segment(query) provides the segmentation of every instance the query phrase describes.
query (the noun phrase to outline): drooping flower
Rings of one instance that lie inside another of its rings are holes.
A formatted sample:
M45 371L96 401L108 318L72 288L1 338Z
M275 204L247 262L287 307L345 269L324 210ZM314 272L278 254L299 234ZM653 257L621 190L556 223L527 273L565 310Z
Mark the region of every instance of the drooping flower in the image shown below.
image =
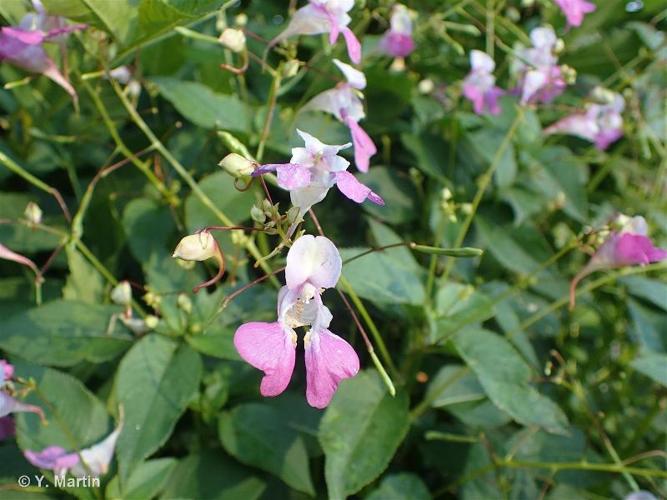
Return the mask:
M585 111L572 114L562 119L545 129L545 134L565 134L574 135L594 143L598 149L603 150L623 136L623 120L622 115L625 105L624 99L620 94L596 89L595 94L600 97L603 102L590 104Z
M76 101L78 95L67 79L60 71L44 49L43 44L48 42L57 43L64 43L65 34L75 31L85 29L86 25L66 25L62 18L46 15L40 2L34 2L37 12L26 15L17 27L0 27L0 61L4 60L29 72L40 73L48 77L59 85Z
M14 413L34 413L38 415L43 422L45 418L42 408L32 405L23 403L11 396L7 391L6 387L14 375L14 366L4 360L0 359L0 419Z
M277 308L278 318L274 323L252 322L241 325L235 333L234 344L241 357L250 364L265 373L259 389L263 396L277 396L285 390L290 381L294 367L297 338L295 327L310 326L304 337L305 361L307 376L307 401L312 407L323 408L329 404L341 380L355 376L359 369L359 360L354 349L344 340L327 329L333 317L322 301L321 295L324 290L335 286L340 276L342 263L339 252L330 240L322 236L305 235L296 240L288 252L285 274L287 284L279 291Z
M102 441L90 447L79 452L70 452L59 446L50 446L39 452L27 450L23 454L29 462L38 468L52 470L56 476L64 476L67 472L76 477L98 477L106 474L114 454L116 443L123 426L123 414L121 410L118 426L114 431Z
M472 50L470 54L471 71L463 81L463 95L472 102L474 110L476 114L483 114L488 113L494 115L498 115L501 111L498 101L499 97L505 92L495 85L495 77L492 75L495 68L495 63L491 57L485 53L477 50Z
M38 277L40 272L36 264L29 258L15 252L0 243L0 259L12 261L30 268Z
M354 0L308 0L308 4L297 10L285 30L269 43L269 47L290 37L298 35L315 35L329 32L329 41L331 45L335 44L340 34L344 37L346 43L348 55L351 61L357 64L361 61L361 44L348 26L351 20L348 12L354 7Z
M304 106L303 110L319 110L330 113L349 128L354 146L355 162L358 169L363 172L368 172L370 158L377 153L377 148L366 132L359 126L358 122L366 117L362 102L363 96L361 92L366 86L366 78L362 72L334 58L333 61L346 78L346 82L338 84L335 88L322 92L316 96Z
M349 143L345 145L327 145L305 132L296 130L304 141L305 147L293 148L290 163L284 164L269 164L263 165L252 174L258 175L275 170L277 174L279 186L289 191L292 204L299 208L301 217L315 204L323 200L330 188L336 185L343 194L354 201L360 203L367 199L375 204L384 205L382 198L360 182L350 173L346 171L349 166L349 162L338 155L339 150L351 147Z
M383 36L380 41L379 46L380 50L386 54L396 58L404 58L414 51L415 45L412 35L413 25L409 10L403 4L397 4L393 7L390 22L390 28Z
M551 27L540 27L532 30L530 36L533 46L529 48L518 46L516 50L517 58L513 61L512 70L518 79L518 90L522 104L539 102L548 103L563 92L567 85L566 76L562 68L558 66L557 53L560 43Z
M640 216L630 217L623 215L619 215L612 224L612 230L584 268L572 279L570 290L570 306L574 307L576 285L585 277L598 270L611 269L622 267L638 265L642 266L667 259L667 249L655 247L648 235L648 228L645 219Z
M565 16L569 27L577 27L581 25L585 15L596 10L596 6L592 3L586 0L554 0Z
M225 264L224 255L218 243L208 230L202 230L197 233L189 235L181 239L174 251L172 257L187 261L204 261L212 258L218 263L218 273L212 278L199 284L192 289L195 294L202 288L212 285L221 279L225 270Z

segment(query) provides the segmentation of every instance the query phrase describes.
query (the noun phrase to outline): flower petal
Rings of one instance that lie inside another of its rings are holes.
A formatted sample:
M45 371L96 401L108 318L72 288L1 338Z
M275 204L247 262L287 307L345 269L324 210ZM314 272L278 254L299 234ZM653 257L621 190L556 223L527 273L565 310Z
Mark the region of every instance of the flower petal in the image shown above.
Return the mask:
M337 188L347 197L357 203L361 203L367 199L373 203L382 206L385 204L383 199L369 188L360 182L350 173L345 171L336 173Z
M14 368L11 364L4 360L0 359L0 387L4 382L4 381L8 380L12 378L14 374Z
M119 423L115 430L100 442L80 452L81 459L83 463L79 462L71 467L71 474L76 477L86 477L90 475L97 477L106 474L114 454L117 440L122 430L123 424L122 415Z
M44 414L42 409L36 406L23 403L15 399L4 392L0 391L0 417L6 416L12 413L17 413L22 412L26 413L28 412L37 414L41 420L44 420Z
M68 470L79 462L79 457L77 453L68 453L64 448L57 446L50 446L38 452L27 450L24 453L25 458L33 465L38 468L56 471Z
M346 43L348 55L353 63L358 64L361 62L361 45L359 41L353 32L349 28L345 27L341 31L344 37Z
M247 362L265 373L260 386L260 391L263 396L276 396L282 393L289 384L294 367L295 360L296 334L283 328L278 322L271 323L259 322L252 322L241 325L236 331L234 337L234 344L240 356Z
M297 239L290 249L287 255L287 263L285 274L287 286L292 290L296 290L304 284L309 283L317 288L329 288L335 286L340 276L342 265L342 260L336 247L327 237L306 235Z
M322 409L328 405L336 391L341 380L355 376L359 370L359 359L355 351L345 340L326 329L319 331L310 331L304 340L305 346L305 362L307 374L307 401L311 406Z
M3 259L12 261L28 267L33 270L35 274L39 274L39 271L35 263L30 259L26 257L11 250L4 245L0 244L0 259Z
M370 158L377 153L377 149L371 138L368 135L355 120L350 117L346 121L351 133L354 147L355 163L358 169L363 172L368 172L369 166Z
M340 61L340 60L334 58L333 62L344 75L349 85L354 88L360 90L364 89L366 87L367 83L364 73L349 65Z
M643 235L627 233L622 233L616 241L614 257L616 265L643 265L667 259L667 250L655 247L649 237Z
M281 165L276 168L277 172L278 184L283 188L287 190L299 189L308 186L311 181L311 174L309 169L303 166L290 163Z

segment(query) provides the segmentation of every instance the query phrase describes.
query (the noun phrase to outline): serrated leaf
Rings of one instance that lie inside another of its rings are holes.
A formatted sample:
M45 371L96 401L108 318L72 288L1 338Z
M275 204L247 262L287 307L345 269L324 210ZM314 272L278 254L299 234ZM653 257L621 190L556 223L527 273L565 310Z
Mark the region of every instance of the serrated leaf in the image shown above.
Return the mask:
M314 495L314 490L310 474L307 451L304 441L296 430L286 428L280 412L267 404L251 403L238 406L220 417L218 430L221 441L227 452L243 463L260 468L278 476L289 486L299 491Z
M122 310L118 307L61 300L57 300L17 314L4 321L0 321L0 347L9 352L18 355L31 362L55 366L72 366L82 361L101 362L113 359L132 345L132 337L119 321L114 321L113 317Z
M388 394L385 386L376 371L364 371L352 379L343 382L321 421L319 432L320 442L325 454L325 475L330 499L337 500L355 493L372 481L385 469L409 429L408 397L404 392L399 392L395 398Z
M127 479L135 466L159 448L171 434L176 423L197 391L202 371L202 362L200 356L189 347L157 335L151 334L143 338L128 352L119 365L115 383L115 395L118 403L123 405L125 412L125 425L118 440L117 451L121 481Z

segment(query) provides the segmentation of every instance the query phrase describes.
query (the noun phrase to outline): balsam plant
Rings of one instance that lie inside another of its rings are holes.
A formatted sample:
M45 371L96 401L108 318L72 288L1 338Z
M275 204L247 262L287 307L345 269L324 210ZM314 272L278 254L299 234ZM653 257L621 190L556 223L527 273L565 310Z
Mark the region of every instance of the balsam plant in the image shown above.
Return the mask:
M664 442L667 371L666 201L667 183L665 8L657 1L516 0L391 1L313 0L295 2L199 0L11 0L0 3L0 273L0 494L93 498L467 498L610 498L644 500L666 496Z

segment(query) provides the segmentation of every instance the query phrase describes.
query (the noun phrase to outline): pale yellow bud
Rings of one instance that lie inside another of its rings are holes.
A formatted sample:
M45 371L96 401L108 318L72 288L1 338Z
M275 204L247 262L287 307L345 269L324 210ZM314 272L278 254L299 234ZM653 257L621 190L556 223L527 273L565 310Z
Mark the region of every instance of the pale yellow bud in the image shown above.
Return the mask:
M159 322L159 318L153 315L147 315L144 321L146 326L147 327L152 330L152 329L156 328Z
M29 222L33 224L39 224L42 220L42 216L43 212L37 204L33 202L29 202L26 207L24 211L24 215Z
M255 163L236 153L230 153L221 160L219 164L226 172L237 178L250 176L254 170Z
M186 294L182 293L178 295L177 302L178 307L187 314L191 314L192 310L192 301Z
M173 253L172 257L192 261L204 261L217 255L219 251L217 243L211 234L207 230L202 232L186 236L179 243Z
M110 295L112 302L119 305L126 306L130 304L132 299L132 294L130 284L126 281L120 281L112 290Z
M434 91L435 85L432 79L424 79L419 82L418 87L418 91L422 94L427 95L425 94L429 94Z
M239 53L245 50L246 44L246 38L244 33L240 30L232 28L225 28L221 34L218 40L223 46L233 51L234 52Z

